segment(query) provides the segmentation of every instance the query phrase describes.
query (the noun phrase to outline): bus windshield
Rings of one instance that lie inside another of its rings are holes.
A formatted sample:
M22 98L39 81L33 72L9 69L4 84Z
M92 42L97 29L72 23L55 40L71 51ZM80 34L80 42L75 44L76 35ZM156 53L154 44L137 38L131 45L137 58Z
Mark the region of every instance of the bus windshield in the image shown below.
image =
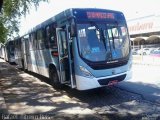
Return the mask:
M95 62L102 61L113 61L118 60L127 56L128 56L129 52L129 39L127 29L125 22L117 23L118 22L106 23L99 23L91 22L89 23L77 24L78 32L79 49L81 57L89 61Z

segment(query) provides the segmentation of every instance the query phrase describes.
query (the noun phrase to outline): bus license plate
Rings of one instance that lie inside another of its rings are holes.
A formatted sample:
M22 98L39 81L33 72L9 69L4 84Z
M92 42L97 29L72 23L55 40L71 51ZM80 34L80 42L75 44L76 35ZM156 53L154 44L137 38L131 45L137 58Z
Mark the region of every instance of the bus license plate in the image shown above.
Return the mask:
M118 80L111 80L113 81L109 81L108 86L112 86L118 84Z

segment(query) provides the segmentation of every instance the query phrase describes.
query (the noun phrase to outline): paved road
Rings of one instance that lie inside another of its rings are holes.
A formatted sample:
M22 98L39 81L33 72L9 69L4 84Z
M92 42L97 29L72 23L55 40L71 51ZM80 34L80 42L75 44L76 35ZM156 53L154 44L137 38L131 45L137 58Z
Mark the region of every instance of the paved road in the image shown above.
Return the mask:
M64 120L69 119L104 120L116 120L114 119L123 120L137 120L148 119L152 118L159 119L160 108L160 104L152 102L146 100L139 94L133 92L126 88L126 85L118 86L113 87L109 88L97 89L85 91L79 91L66 87L62 90L56 90L48 83L48 79L38 75L31 73L25 73L21 70L15 69L15 66L9 64L1 60L0 61L0 93L1 91L0 97L4 99L0 101L0 105L4 104L4 109L2 110L2 106L0 106L1 113L26 115L27 114L33 114L31 115L41 114L45 115L52 114L54 117L54 119L60 119Z
M119 87L126 90L131 91L138 94L142 95L143 98L150 101L157 103L159 103L160 105L160 66L143 65L133 65L133 78L130 80L121 82L118 86Z

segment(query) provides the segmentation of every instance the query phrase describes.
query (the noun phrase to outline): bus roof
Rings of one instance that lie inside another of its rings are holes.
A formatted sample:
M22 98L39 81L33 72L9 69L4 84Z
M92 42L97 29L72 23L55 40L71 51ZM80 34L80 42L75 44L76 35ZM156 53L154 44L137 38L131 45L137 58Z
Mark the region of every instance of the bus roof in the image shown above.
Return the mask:
M122 12L118 11L104 9L94 8L70 8L72 9L68 9L62 12L55 16L55 20L58 21L59 21L63 19L69 19L71 17L77 18L76 19L81 21L82 20L111 20L116 19L114 20L120 19L124 19L124 16Z
M76 21L97 21L112 20L114 19L115 21L120 20L125 20L123 13L119 11L109 10L105 9L93 8L72 8L65 10L54 16L43 22L35 27L28 32L31 32L37 29L45 27L50 24L53 23L51 24L55 23L55 25L57 24L61 24L62 22L68 20L66 19L74 18L72 17L76 18Z

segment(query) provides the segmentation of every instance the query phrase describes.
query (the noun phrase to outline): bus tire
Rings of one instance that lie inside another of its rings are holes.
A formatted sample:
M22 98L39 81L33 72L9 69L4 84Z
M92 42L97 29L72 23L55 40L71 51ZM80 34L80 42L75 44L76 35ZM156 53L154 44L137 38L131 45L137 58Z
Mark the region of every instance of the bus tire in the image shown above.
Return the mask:
M21 60L22 64L22 70L25 72L27 72L27 69L25 68L24 59Z
M57 72L58 71L53 68L50 68L49 73L50 84L55 88L57 89L61 89L62 85L59 80Z
M24 60L23 59L21 60L22 64L22 70L25 71Z

